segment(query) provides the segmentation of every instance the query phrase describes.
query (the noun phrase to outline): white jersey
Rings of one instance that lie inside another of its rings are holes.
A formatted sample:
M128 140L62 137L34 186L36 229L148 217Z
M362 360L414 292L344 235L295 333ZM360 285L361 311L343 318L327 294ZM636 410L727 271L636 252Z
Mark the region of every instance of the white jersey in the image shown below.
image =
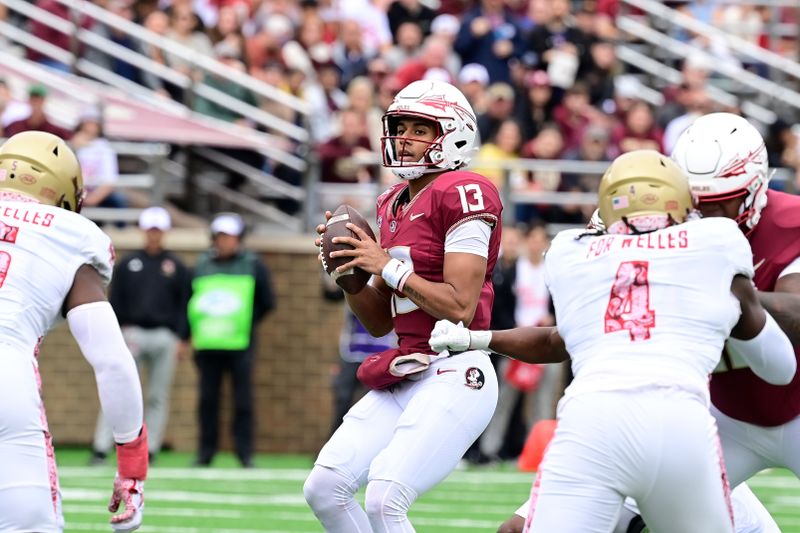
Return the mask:
M76 271L84 264L92 265L107 283L111 280L114 254L110 238L91 221L80 215L58 207L31 203L1 201L0 206L0 310L0 342L14 345L25 353L32 353L38 341L54 324L60 316L64 300L72 286Z
M724 343L741 312L739 303L730 290L734 275L753 276L752 253L748 242L734 221L723 217L695 220L643 235L610 235L577 237L586 230L566 230L555 237L545 259L545 275L554 303L558 329L571 356L575 379L566 396L589 391L627 390L651 386L673 386L696 392L708 398L708 375L719 361Z

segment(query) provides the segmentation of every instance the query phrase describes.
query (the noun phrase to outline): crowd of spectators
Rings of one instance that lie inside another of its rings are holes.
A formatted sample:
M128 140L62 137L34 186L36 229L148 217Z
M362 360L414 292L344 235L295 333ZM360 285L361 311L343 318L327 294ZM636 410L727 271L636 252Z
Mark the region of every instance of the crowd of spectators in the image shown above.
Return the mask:
M484 147L480 158L509 160L525 158L609 161L620 153L643 147L669 152L677 136L696 115L713 110L740 111L735 107L722 108L708 97L713 72L703 58L691 56L673 65L684 73L681 83L663 88L664 103L656 108L643 98L639 78L617 58L615 45L621 37L614 21L622 7L616 0L187 0L97 0L110 11L304 100L310 108L308 123L315 148L323 162L322 181L354 183L391 181L392 175L353 156L365 151L379 152L380 116L397 90L416 79L444 79L459 86L474 106ZM768 23L777 15L783 23L795 22L796 9L706 1L668 1L669 6L796 60L798 35L768 35ZM184 74L294 123L302 120L293 109L265 100L220 75L197 70L180 55L141 43L99 23L81 19L81 24ZM554 172L510 172L513 189L556 191L593 191L597 184L586 177ZM184 99L183 89L123 61L97 56L115 73L151 88L167 98ZM681 30L671 30L674 38L700 46L721 61L735 62L763 75L763 65L742 63L722 42ZM796 139L787 125L770 132L773 162L783 165L796 164ZM250 127L260 127L248 117L199 97L188 102L199 112ZM589 205L572 213L560 207L538 209L518 209L520 217L537 216L551 222L567 222L587 216ZM54 0L37 0L38 6L57 13L61 5ZM488 167L481 171L499 184L508 176ZM257 164L282 178L280 166L264 159ZM48 30L33 22L31 32L43 36ZM30 57L54 66L52 61L32 53Z

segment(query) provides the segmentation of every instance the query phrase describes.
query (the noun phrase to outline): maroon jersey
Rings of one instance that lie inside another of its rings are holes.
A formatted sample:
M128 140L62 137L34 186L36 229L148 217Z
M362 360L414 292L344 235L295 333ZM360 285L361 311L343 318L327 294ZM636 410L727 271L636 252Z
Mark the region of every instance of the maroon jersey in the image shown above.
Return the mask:
M391 256L412 265L414 273L431 282L443 282L444 248L447 235L460 224L473 220L482 220L493 228L490 238L486 272L477 308L470 329L488 329L494 296L492 281L492 272L498 255L501 232L501 220L502 204L496 187L485 177L469 171L454 171L440 175L408 202L408 183L399 183L377 198L377 224L380 229L381 244ZM395 291L392 298L392 316L400 350L406 353L434 353L427 342L437 319L422 310L401 292Z
M792 420L800 414L800 371L796 374L792 382L784 386L771 385L757 377L749 368L738 368L712 374L710 387L712 402L721 411L732 418L760 426L777 426ZM749 238L753 252L755 271L754 283L759 291L772 292L779 274L795 259L800 256L800 197L769 190L767 205L761 213L761 218ZM800 365L800 353L795 346L795 353Z

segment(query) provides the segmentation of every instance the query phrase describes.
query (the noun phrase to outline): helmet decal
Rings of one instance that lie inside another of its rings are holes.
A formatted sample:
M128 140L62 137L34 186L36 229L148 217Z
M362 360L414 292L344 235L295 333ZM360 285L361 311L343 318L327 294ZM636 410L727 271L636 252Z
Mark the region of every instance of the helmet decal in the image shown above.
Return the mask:
M711 113L698 118L680 135L672 154L672 158L687 176L692 190L697 197L698 203L726 201L736 198L742 198L737 221L748 234L759 221L762 209L766 206L769 175L767 151L763 138L758 130L743 117L730 113Z

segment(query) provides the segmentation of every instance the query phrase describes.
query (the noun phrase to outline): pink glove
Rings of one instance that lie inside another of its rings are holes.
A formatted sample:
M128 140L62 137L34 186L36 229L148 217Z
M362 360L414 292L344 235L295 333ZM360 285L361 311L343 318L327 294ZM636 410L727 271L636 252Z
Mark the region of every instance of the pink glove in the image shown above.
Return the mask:
M147 430L146 425L143 425L140 435L134 440L128 443L116 445L118 470L114 483L113 493L108 507L110 512L116 513L122 503L124 503L124 510L121 514L113 516L111 520L112 529L117 533L128 533L137 530L142 523L144 502L143 490L148 468L148 453Z
M134 531L141 526L143 518L144 499L143 492L144 482L140 480L128 478L121 478L118 474L114 481L114 486L113 493L108 508L110 512L115 513L119 508L121 503L124 503L124 511L118 515L112 516L111 521L112 530L116 533L129 533Z

